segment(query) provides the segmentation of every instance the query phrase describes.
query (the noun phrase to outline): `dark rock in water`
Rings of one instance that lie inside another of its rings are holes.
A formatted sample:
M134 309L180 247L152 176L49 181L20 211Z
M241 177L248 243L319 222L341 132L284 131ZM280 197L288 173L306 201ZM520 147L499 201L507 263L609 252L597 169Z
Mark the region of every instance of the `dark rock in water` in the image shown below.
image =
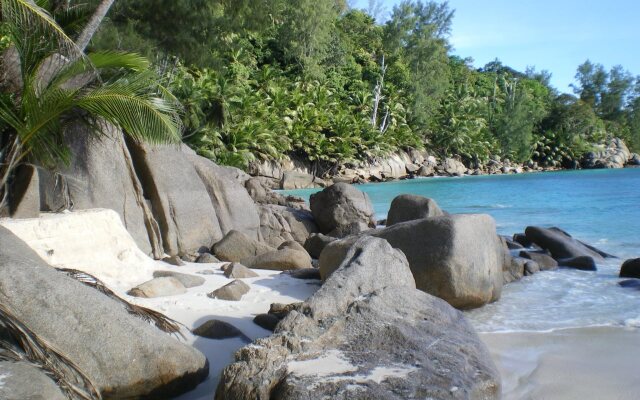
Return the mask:
M127 294L134 297L149 298L162 297L183 294L187 292L186 288L181 281L173 277L157 277L149 281L143 283L128 291Z
M196 260L196 263L218 263L221 261L218 259L213 255L209 253L201 253Z
M304 247L311 257L315 259L319 258L322 251L327 245L338 239L331 237L327 236L320 233L315 233L310 235L304 243Z
M500 398L500 377L487 350L463 315L443 301L416 289L406 258L382 239L362 237L349 251L344 263L332 274L318 291L301 305L297 305L277 326L275 334L239 351L236 355L236 362L226 367L222 374L215 398L219 400L234 399L302 399L313 400L325 398L348 399L400 399L415 397L441 399L447 398L496 399ZM319 378L316 367L320 365L330 368Z
M489 215L477 214L458 214L424 219L399 223L387 228L365 233L368 235L385 239L395 248L401 250L407 257L417 285L419 289L445 300L455 307L463 309L475 308L496 300L500 297L503 279L502 273L505 249L496 232L495 222ZM329 244L321 254L319 265L321 274L324 280L343 262L350 247L358 237L350 237Z
M253 278L260 276L255 272L243 265L237 262L233 262L223 267L224 274L227 278L238 279Z
M436 217L444 215L443 212L434 200L422 196L407 194L403 194L394 198L390 206L388 214L386 226L391 226L398 223L420 219L431 217Z
M538 264L540 271L553 270L558 269L558 262L549 255L543 252L527 251L524 250L519 253L520 257L530 260L534 261Z
M243 282L239 280L234 280L234 281L208 294L208 297L213 298L224 300L233 301L239 301L244 295L250 291L250 286Z
M233 230L224 236L224 238L214 245L212 250L219 259L225 261L238 262L242 262L242 260L249 259L262 254L275 250L273 247L263 244L241 232Z
M306 280L321 280L321 275L319 269L315 268L306 268L302 269L283 271L283 273L292 277L292 278Z
M193 330L192 333L195 335L211 339L219 339L217 340L233 338L242 338L247 341L250 341L241 331L232 325L224 321L214 319L206 322Z
M362 192L351 185L344 183L338 183L310 196L310 205L313 216L319 228L321 233L336 237L343 237L349 234L361 232L376 226L372 204L367 194Z
M318 232L318 228L310 211L301 209L297 209L276 205L261 205L258 207L260 218L260 229L262 241L271 246L277 247L284 242L291 241L295 241L301 244L312 234Z
M153 278L172 277L178 280L187 288L191 288L203 285L205 282L204 278L193 275L187 274L171 271L155 271L153 274Z
M0 361L0 399L7 400L67 400L68 396L64 395L54 380L44 372L44 370L28 362Z
M263 328L270 331L274 331L277 325L281 320L274 315L265 313L264 314L260 314L255 317L253 321L254 323Z
M193 388L208 376L208 364L205 356L192 347L182 343L139 318L132 315L118 302L100 292L73 279L49 266L31 249L5 228L0 226L0 303L18 317L25 326L44 342L62 354L80 370L84 372L104 398L152 398L176 396Z
M539 265L534 261L530 260L525 263L524 268L524 274L525 276L529 276L539 272L541 269Z
M513 234L513 242L519 243L521 245L526 248L529 248L533 246L533 243L527 238L525 234L521 233L517 234Z
M505 241L507 246L509 250L516 250L523 249L524 247L521 243L505 238Z
M569 234L557 228L544 228L531 226L526 228L525 232L527 239L544 249L550 252L554 259L565 259L583 256L587 256L591 257L597 262L602 261L603 257L600 253L587 246L571 237Z
M596 264L593 258L588 256L579 256L581 257L576 257L568 259L564 259L558 260L558 264L563 267L568 267L580 270L589 271L596 271L597 269Z
M627 288L632 288L640 290L640 279L630 279L622 281L621 280L618 284L622 287Z
M288 248L284 248L259 255L255 257L243 260L243 264L247 265L248 267L253 268L282 271L297 269L312 268L311 258L306 251L295 250Z
M627 260L622 264L619 276L621 277L634 278L640 278L640 257L635 259L631 259Z
M186 265L180 257L176 256L169 256L164 258L163 257L162 261L168 264L176 266L184 266Z

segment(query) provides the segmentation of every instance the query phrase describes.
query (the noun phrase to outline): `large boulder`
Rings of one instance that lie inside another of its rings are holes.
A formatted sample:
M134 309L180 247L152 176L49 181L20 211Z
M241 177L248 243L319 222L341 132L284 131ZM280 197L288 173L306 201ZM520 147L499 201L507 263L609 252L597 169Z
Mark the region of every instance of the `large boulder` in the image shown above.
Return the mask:
M233 230L224 236L224 238L214 245L212 249L215 255L222 261L241 262L247 259L251 259L256 256L273 251L276 249L254 239L239 231Z
M223 237L216 213L206 188L193 165L186 156L181 146L173 145L151 146L129 141L132 158L146 195L151 201L153 213L160 227L165 252L170 255L182 255L195 252L202 246L211 246Z
M304 244L305 251L306 250L312 258L317 259L321 256L320 255L326 246L331 243L338 239L328 236L324 235L320 233L310 234Z
M414 398L461 399L498 399L500 395L500 378L488 352L462 314L441 300L416 290L405 256L381 239L364 237L354 245L345 261L317 292L305 302L292 308L275 328L275 334L240 350L236 355L236 362L225 368L216 392L216 400L239 399L302 399L313 400L326 398L345 399L401 399Z
M312 175L307 173L292 171L284 171L280 185L280 189L288 190L297 189L304 189L308 188L325 187L324 182Z
M528 226L525 231L526 238L531 242L550 252L550 254L557 260L585 256L592 257L594 261L598 262L603 260L603 254L592 247L588 246L573 238L567 233L558 228L545 228L533 226Z
M51 172L39 168L39 175L41 210L57 212L66 209L80 210L100 208L112 209L118 213L126 228L132 236L141 250L158 258L163 254L159 228L145 199L142 186L139 181L121 130L108 123L99 123L100 135L96 135L88 125L79 122L69 126L65 136L65 140L70 149L72 156L69 163L58 167L58 172Z
M252 238L259 239L260 218L256 207L252 199L242 183L243 179L242 172L232 168L220 166L205 158L198 155L186 146L181 149L192 164L206 189L215 212L218 224L223 235L232 230L240 231Z
M454 176L461 176L467 172L468 170L461 161L451 158L445 158L442 163L440 167L443 172L449 175Z
M171 396L191 389L208 376L208 364L204 355L127 312L120 303L96 290L62 274L49 266L23 242L4 227L0 228L0 303L43 341L63 355L89 378L104 398L123 398Z
M312 266L311 258L307 252L304 249L300 250L289 248L283 248L256 256L251 258L244 259L242 263L251 268L283 271L290 270L311 268Z
M68 397L64 395L52 378L46 374L43 370L28 362L0 361L0 398L4 400L68 400Z
M349 234L364 231L370 228L375 228L376 224L372 205L367 194L360 191L353 186L345 183L338 183L310 196L310 205L312 214L321 232L330 236L337 237L343 237Z
M417 288L445 300L455 307L462 309L475 308L496 300L500 297L503 279L504 250L503 245L496 232L495 222L490 216L482 214L460 214L422 219L400 223L384 229L366 234L385 239L395 248L402 250L407 257L416 282ZM341 263L354 240L354 237L331 243L323 250L319 262L319 266L323 279L327 278Z
M262 241L271 246L277 247L284 242L294 240L299 243L304 244L308 237L312 234L318 232L318 228L310 211L275 205L259 205L260 225L260 232Z
M387 219L387 226L391 226L398 223L431 217L436 217L444 215L443 211L442 211L434 200L421 196L409 194L405 194L395 197L391 203Z

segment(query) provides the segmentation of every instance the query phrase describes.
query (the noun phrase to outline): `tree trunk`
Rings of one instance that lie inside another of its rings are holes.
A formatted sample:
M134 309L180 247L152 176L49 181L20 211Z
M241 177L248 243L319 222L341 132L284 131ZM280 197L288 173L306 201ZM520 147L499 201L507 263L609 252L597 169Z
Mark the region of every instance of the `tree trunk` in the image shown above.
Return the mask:
M81 51L84 51L97 30L102 22L102 21L115 1L116 0L102 0L94 13L84 29L79 36L76 42Z

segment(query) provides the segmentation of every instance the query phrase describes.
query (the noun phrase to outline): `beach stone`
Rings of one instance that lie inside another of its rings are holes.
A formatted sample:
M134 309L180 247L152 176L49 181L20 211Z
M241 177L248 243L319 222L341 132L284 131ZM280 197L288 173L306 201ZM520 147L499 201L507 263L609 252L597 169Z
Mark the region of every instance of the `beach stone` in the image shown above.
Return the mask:
M528 240L546 250L550 252L553 258L558 259L564 259L582 256L587 256L591 257L597 262L602 261L604 256L601 252L574 239L567 233L558 228L545 228L530 226L525 229L525 234Z
M522 278L525 274L525 265L529 260L519 257L511 257L510 262L504 264L503 269L503 283L505 284L513 282L518 280Z
M521 245L525 248L529 248L533 246L535 244L528 239L524 233L513 234L513 241Z
M216 222L223 236L233 230L239 231L253 239L259 239L260 219L258 210L253 200L245 188L243 180L250 178L244 172L232 167L220 166L208 159L199 155L184 145L181 150L192 165L205 188L209 198L209 202L215 211Z
M558 262L547 254L542 252L528 251L523 250L519 254L520 257L530 260L535 261L541 271L554 270L558 268Z
M250 286L243 282L239 280L234 280L234 281L208 294L208 297L222 300L235 301L239 301L244 295L250 291Z
M46 374L43 370L27 362L0 361L0 399L7 400L68 400L53 379Z
M596 271L597 267L595 262L593 258L588 256L582 256L566 259L562 259L558 261L559 266L572 268L580 270L589 271Z
M321 280L320 270L316 268L305 268L303 269L297 269L293 270L283 271L283 273L296 279L309 280Z
M295 241L286 241L288 242L284 242L277 248L278 250L289 249L294 250L306 253L308 254L307 250L299 243Z
M483 214L458 214L399 223L384 229L368 232L367 235L386 239L393 247L402 251L407 257L417 285L418 289L444 299L456 308L467 309L477 307L496 300L500 297L503 278L504 248L497 234L493 218ZM341 264L355 239L351 237L329 244L322 253L319 262L319 268L324 280Z
M296 209L278 205L261 205L258 207L260 216L260 229L262 241L270 246L277 247L284 242L293 241L303 244L311 234L318 232L318 228L310 211L301 209Z
M182 283L182 282L174 277L156 277L156 278L141 284L130 290L127 294L134 297L150 298L170 296L183 294L187 292L186 288Z
M375 227L375 221L373 208L370 200L367 194L360 191L351 185L344 183L337 183L319 192L310 196L310 205L312 214L321 233L334 237L343 237L349 234L361 232Z
M538 263L532 260L528 260L524 265L524 276L528 276L532 275L541 271L541 269Z
M200 286L205 283L205 279L201 277L193 275L171 271L165 271L162 270L158 271L154 271L153 276L154 278L171 277L176 279L182 283L185 288L191 288Z
M444 172L451 176L461 176L465 174L468 170L463 163L459 161L452 158L445 158L442 164L442 168Z
M338 239L328 236L324 235L320 233L315 233L310 235L307 239L304 244L305 249L312 258L317 259L319 258L322 251L327 245Z
M217 339L217 340L233 338L242 338L248 340L248 338L238 329L234 326L224 321L213 319L207 321L196 328L191 332L195 335L211 339Z
M280 319L273 315L266 313L262 313L264 314L259 314L254 317L253 322L264 329L268 330L273 332L280 321Z
M312 266L311 258L306 251L301 251L288 248L283 248L285 249L276 250L243 260L243 264L244 264L251 268L263 269L281 271L299 269L311 268Z
M523 249L524 247L521 243L508 239L510 238L505 238L505 242L508 247L509 250L516 250Z
M195 262L198 263L220 263L220 260L213 255L209 253L201 253L197 258Z
M253 278L260 276L255 272L241 264L236 262L234 262L224 267L224 274L227 278L238 279Z
M444 215L443 211L442 211L434 200L421 196L409 194L403 194L394 198L391 204L387 218L386 226L391 226L398 223L403 222L432 217L436 217Z
M216 213L206 188L193 165L187 157L188 148L184 145L165 145L153 146L126 139L137 174L140 179L145 195L151 202L153 214L160 228L164 250L169 256L180 255L196 252L200 246L211 246L223 237Z
M162 261L168 264L176 266L184 266L186 265L180 257L176 256L170 256L162 258Z
M118 302L98 291L75 280L49 266L30 248L4 227L0 227L0 303L13 314L18 316L24 325L46 343L57 350L84 372L104 398L152 398L176 396L192 389L208 376L208 363L204 355L192 347L182 343L139 318L132 315Z
M640 278L640 257L635 259L630 259L625 261L622 265L620 270L619 277L634 278Z
M258 255L270 252L274 250L274 248L249 237L245 234L239 231L232 230L225 235L224 238L214 245L212 249L215 255L221 260L234 262L240 262L245 259L249 259Z
M463 315L445 302L426 293L416 290L411 271L404 255L381 239L365 237L357 241L342 264L316 293L301 305L295 305L277 325L274 334L238 351L235 362L224 369L215 396L216 400L239 399L302 399L317 400L325 398L352 399L388 399L411 398L418 392L420 398L500 399L500 377L487 350ZM367 379L374 371L382 373L385 378ZM316 365L324 367L322 377L318 378ZM452 386L456 388L457 397L450 396Z

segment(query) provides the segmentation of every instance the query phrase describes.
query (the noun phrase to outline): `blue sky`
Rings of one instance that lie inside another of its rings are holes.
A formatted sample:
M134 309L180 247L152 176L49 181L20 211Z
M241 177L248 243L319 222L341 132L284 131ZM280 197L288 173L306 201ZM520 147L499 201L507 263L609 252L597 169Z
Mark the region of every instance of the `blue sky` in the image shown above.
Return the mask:
M608 69L618 63L635 75L640 75L640 1L636 0L486 0L450 0L448 5L455 10L451 40L454 47L454 53L464 57L472 57L477 68L497 58L505 64L522 71L531 64L538 70L546 69L553 74L552 82L560 91L571 92L569 84L573 82L577 66L587 59L602 64ZM388 11L401 0L381 0ZM356 8L366 8L368 0L354 0Z

